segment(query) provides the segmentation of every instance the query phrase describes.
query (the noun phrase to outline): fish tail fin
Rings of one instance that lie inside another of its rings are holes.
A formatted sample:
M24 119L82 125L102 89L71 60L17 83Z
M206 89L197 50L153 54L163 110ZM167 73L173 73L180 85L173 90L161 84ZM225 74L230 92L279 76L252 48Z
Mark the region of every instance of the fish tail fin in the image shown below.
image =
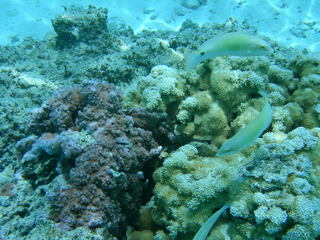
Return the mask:
M268 94L266 90L259 90L258 92L262 97L267 98L268 98Z
M201 62L201 56L196 52L189 52L185 54L185 70L188 71L195 67L197 65Z

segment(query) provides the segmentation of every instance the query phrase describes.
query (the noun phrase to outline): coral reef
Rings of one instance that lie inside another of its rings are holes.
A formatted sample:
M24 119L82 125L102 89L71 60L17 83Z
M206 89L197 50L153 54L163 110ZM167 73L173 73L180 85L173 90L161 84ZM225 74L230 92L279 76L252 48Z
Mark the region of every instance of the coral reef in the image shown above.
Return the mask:
M91 5L86 9L80 9L73 6L69 8L65 8L65 12L61 15L56 16L52 21L52 25L54 29L57 34L56 43L57 47L61 48L70 47L76 43L83 42L90 43L90 40L96 39L99 35L107 32L107 17L108 11L104 8L105 9L100 8L98 9Z
M12 67L1 66L0 69L0 119L1 123L0 128L0 168L1 170L10 165L15 168L18 168L19 164L15 161L15 142L26 136L26 127L29 117L29 110L36 107L49 96L49 94L56 89L55 85L49 82L46 82L41 79L29 77L31 76L23 70Z
M165 226L169 233L170 239L191 239L200 226L199 223L203 222L209 217L211 211L222 206L229 198L231 182L237 178L237 174L240 162L238 158L225 160L226 159L217 158L207 155L209 151L209 147L203 144L195 144L195 146L191 144L184 145L174 152L163 162L163 166L157 169L154 174L156 185L154 189L155 196L153 200L152 215L154 221L161 226Z
M163 166L156 170L154 174L156 185L154 190L155 196L150 202L153 219L160 227L165 227L166 231L161 233L159 239L191 239L204 221L228 199L232 202L230 212L220 220L208 239L256 239L260 238L271 239L281 236L285 239L314 239L320 235L316 223L319 219L319 173L311 169L318 169L319 150L319 109L320 97L318 65L316 61L317 57L310 55L300 58L302 52L282 48L272 43L277 53L267 57L252 58L230 57L218 57L203 63L194 70L187 72L161 65L154 67L148 76L139 78L132 85L125 98L127 106L142 106L154 111L165 112L173 125L175 141L185 145L174 152L168 153L169 157L164 160ZM261 89L267 90L273 110L273 121L266 134L251 147L239 154L224 158L216 158L215 154L219 146L252 120L261 110L263 102L257 93ZM189 22L187 26L182 26L175 42L175 48L180 49L181 46L192 46L187 40L183 41L179 37L183 35L185 39L194 38L193 43L199 41L188 29L200 30ZM254 197L267 195L271 202L268 206L269 199L258 203ZM308 206L307 216L301 216L303 204ZM203 151L199 151L199 143L191 141L200 141L206 146ZM194 150L186 153L185 148ZM215 191L220 186L224 186L219 191ZM200 177L198 172L205 172Z
M284 239L294 239L292 236L297 233L297 229L304 228L305 230L303 234L308 237L301 236L299 239L315 239L320 233L317 223L320 216L320 197L318 191L320 182L312 168L318 164L319 145L320 141L318 132L319 128L312 129L311 131L303 127L299 127L290 132L280 141L276 133L268 133L258 145L260 146L252 155L253 159L246 168L243 174L249 178L249 191L235 202L240 206L242 202L246 201L247 208L246 213L250 212L250 207L254 209L254 219L257 224L257 234L253 232L250 234L253 238L262 234L272 236L282 233ZM249 220L253 216L240 214L238 216L239 207L231 207L231 214ZM242 234L247 235L249 232L242 231ZM243 212L244 209L239 210Z
M205 140L210 140L224 138L229 129L226 116L217 102L212 98L212 94L208 91L196 91L200 88L199 77L195 74L188 75L175 69L162 65L153 68L149 76L138 79L137 83L132 87L134 90L129 91L126 97L127 106L134 106L138 104L150 110L160 112L165 112L173 122L175 135L176 141Z
M23 155L21 159L23 170L22 176L30 181L36 186L48 183L61 173L64 177L51 197L51 217L64 228L72 229L82 225L92 229L104 227L116 236L122 235L128 222L133 223L140 205L143 201L143 192L148 186L148 181L142 172L151 164L150 160L158 154L160 149L153 138L151 132L134 126L133 118L122 111L121 100L118 92L110 85L92 82L86 84L80 88L64 89L57 92L54 97L45 103L36 111L30 124L30 131L33 135L19 141L16 149Z
M319 148L320 104L319 57L300 50L282 47L267 38L274 51L270 56L256 58L220 57L204 62L191 71L184 71L183 53L194 49L206 40L219 33L239 31L255 33L254 28L231 19L223 24L205 24L201 26L186 20L178 31L143 31L136 35L128 25L110 21L107 9L91 7L85 10L71 7L53 20L55 35L41 41L29 38L15 46L0 46L0 100L1 115L0 162L1 176L6 176L6 180L0 179L0 238L9 239L100 239L120 239L125 237L135 239L191 239L204 221L227 201L231 201L231 208L220 217L208 239L316 239L319 235L319 197L320 157ZM218 159L215 154L222 143L253 119L261 110L264 100L257 94L260 89L266 90L273 109L273 124L256 143L241 153ZM139 207L150 199L154 180L155 185L153 199L140 209L140 216L149 223L137 223ZM124 94L126 111L115 88L101 82L115 83ZM185 10L207 3L198 1L185 1ZM161 150L153 138L163 146L163 167L160 161L154 161ZM32 111L50 96L52 91L65 86L39 108ZM30 112L34 114L28 126Z
M48 218L50 207L46 194L52 192L54 187L57 184L55 179L51 184L34 189L29 183L18 174L15 174L14 169L8 167L0 173L0 185L1 189L0 194L0 223L1 227L0 232L0 239L12 240L21 239L59 239L70 240L74 239L85 240L89 239L96 240L104 240L102 229L98 229L95 233L83 227L67 232L61 230L54 225L56 224ZM109 238L107 234L105 238ZM112 239L111 234L109 239Z
M263 57L255 58L248 58L232 57L228 58L218 57L199 66L196 71L187 72L162 65L154 67L148 76L139 78L131 84L125 98L126 105L130 107L138 105L154 111L165 112L172 121L175 137L180 139L184 143L194 140L209 141L217 147L236 132L240 128L244 126L258 114L262 106L262 102L258 97L258 90L265 89L274 108L274 120L272 126L273 131L286 133L295 127L302 126L309 128L317 127L320 123L319 114L319 75L312 73L299 79L295 78L290 66L299 58L291 53L291 62L286 63L282 62L284 57L280 54L272 58Z
M194 140L209 141L217 146L222 144L230 134L230 127L229 120L233 115L239 111L238 109L241 104L250 100L250 96L257 93L258 89L262 89L266 87L266 80L253 71L228 70L229 64L224 59L217 59L210 65L214 68L209 76L204 73L202 77L194 73L188 74L184 72L162 65L154 67L149 75L138 79L126 96L126 101L128 106L140 105L152 111L165 112L173 122L175 136L183 142L186 142ZM252 112L259 112L251 107L250 112L245 113L246 117L242 117L244 122L239 126L243 127L245 123L250 121ZM237 125L231 122L231 126L235 129ZM258 106L263 103L259 99Z
M318 191L320 184L319 178L311 168L318 163L320 140L318 127L310 131L301 127L290 132L281 139L274 133L268 133L259 142L257 148L248 159L240 155L236 155L225 158L218 158L208 155L208 151L199 150L201 145L195 143L182 146L165 160L162 167L156 170L154 174L156 185L154 190L155 196L151 202L152 219L161 226L165 226L170 239L192 239L200 224L208 218L213 211L230 201L231 205L230 213L219 221L219 226L214 228L208 239L274 239L281 234L286 239L315 239L320 233L318 222L320 218L320 197Z

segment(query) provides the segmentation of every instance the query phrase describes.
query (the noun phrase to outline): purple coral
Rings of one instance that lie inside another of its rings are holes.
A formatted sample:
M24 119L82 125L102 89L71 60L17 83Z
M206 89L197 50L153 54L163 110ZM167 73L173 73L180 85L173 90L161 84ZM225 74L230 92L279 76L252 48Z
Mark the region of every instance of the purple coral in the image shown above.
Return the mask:
M148 179L144 178L142 172L152 164L150 160L159 153L157 144L150 131L136 126L132 116L122 110L121 98L119 94L111 85L91 82L78 89L74 88L58 92L52 99L47 102L36 112L30 125L30 132L41 137L21 141L17 146L22 155L22 162L24 169L24 177L36 184L42 184L50 181L59 174L63 174L65 181L56 190L55 194L51 196L52 202L52 208L51 217L63 227L68 229L83 226L93 229L99 227L105 227L116 236L121 236L125 231L126 224L132 223L137 216L137 212L143 201L143 194L148 184ZM50 179L44 177L50 175Z

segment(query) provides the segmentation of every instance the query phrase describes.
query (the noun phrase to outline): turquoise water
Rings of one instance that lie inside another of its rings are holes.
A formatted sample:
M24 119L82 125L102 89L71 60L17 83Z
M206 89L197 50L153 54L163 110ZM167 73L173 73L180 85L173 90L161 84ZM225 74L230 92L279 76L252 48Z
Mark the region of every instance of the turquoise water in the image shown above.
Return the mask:
M118 1L84 0L74 2L70 1L59 1L23 0L11 1L5 0L0 3L1 10L0 17L3 23L0 27L1 36L0 43L11 43L13 36L21 40L26 36L31 36L41 40L48 32L53 30L51 26L51 19L57 14L63 12L63 7L75 4L79 6L87 6L89 3L99 7L108 7L110 19L121 21L131 26L134 31L138 32L144 29L164 29L177 30L185 19L189 18L200 24L208 22L222 23L229 19L240 22L245 21L250 25L256 27L258 31L265 35L276 39L276 40L288 45L305 47L314 50L319 50L319 27L320 7L316 0L308 0L304 1L296 0L292 1L278 0L264 0L260 1L248 0L233 0L227 1L219 0L213 1L189 0L173 1L169 0L159 1L152 0L148 1L135 0L131 1L122 0Z
M86 1L2 0L0 4L0 128L0 240L33 239L77 239L186 240L191 239L230 240L307 240L320 239L320 54L320 2L313 0L300 1L270 0L178 0Z

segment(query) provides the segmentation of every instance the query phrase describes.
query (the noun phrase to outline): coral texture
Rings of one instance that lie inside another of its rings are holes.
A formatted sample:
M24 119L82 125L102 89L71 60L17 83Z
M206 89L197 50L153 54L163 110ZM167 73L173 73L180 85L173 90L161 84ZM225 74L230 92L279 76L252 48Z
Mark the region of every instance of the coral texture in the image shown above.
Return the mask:
M148 182L143 173L151 159L159 153L159 149L150 131L134 126L133 118L122 111L121 99L118 92L110 85L92 82L86 84L82 87L61 90L51 99L45 103L35 113L30 125L30 132L36 134L22 140L18 144L18 150L23 156L21 160L24 169L23 176L35 185L47 183L59 174L64 176L54 194L50 195L52 206L51 217L63 227L68 229L83 226L93 229L100 227L105 227L115 235L120 236L124 233L126 224L133 221L143 200L143 191L148 186Z
M268 92L269 100L273 107L273 119L272 128L274 132L282 132L286 133L298 126L313 128L320 125L320 114L319 75L312 72L308 76L303 76L299 79L294 78L294 72L290 70L291 64L296 61L298 57L293 55L290 62L277 64L285 58L280 54L271 59L265 57L255 58L224 58L218 57L201 65L194 71L187 72L162 65L155 66L148 76L139 78L131 84L131 88L127 93L125 99L126 105L130 107L139 105L158 112L165 112L173 125L175 137L183 143L187 143L193 140L207 141L218 147L227 139L232 136L254 118L261 110L263 102L258 94L259 90L264 89Z
M183 53L194 49L208 39L222 32L243 31L256 34L255 30L244 22L240 25L233 18L222 24L206 24L199 26L189 20L184 22L178 31L143 31L136 35L129 26L107 19L107 9L90 7L85 10L72 7L52 21L57 34L41 41L27 38L20 44L1 47L0 66L1 114L0 168L11 166L15 169L1 185L0 200L1 223L0 238L15 239L50 237L54 239L88 239L97 234L98 238L115 239L106 234L105 227L118 236L129 225L136 227L134 223L139 206L150 198L151 190L144 192L155 167L150 159L160 151L147 130L152 131L166 151L162 154L166 159L154 175L156 184L154 197L147 205L155 222L143 228L133 230L135 238L174 239L191 239L202 223L228 199L233 206L223 214L215 226L209 239L304 239L318 239L320 156L319 150L320 122L319 56L295 49L283 47L266 38L275 52L265 57L218 57L202 63L190 72L184 71ZM241 153L224 158L216 158L215 154L220 145L259 114L263 102L257 92L261 89L267 90L273 110L273 124L256 143ZM126 107L136 107L124 114L117 92L109 86L101 84L88 84L80 88L70 88L59 92L36 112L31 125L26 125L30 109L39 106L55 89L84 82L89 79L117 84L126 95ZM61 232L47 217L48 198L51 202L51 215L64 230L80 226L90 227L93 231L82 228ZM206 1L183 1L196 7ZM15 144L18 140L17 152L23 156L20 162L16 155ZM20 177L19 172L32 184L33 189ZM54 194L49 188L55 187ZM148 112L144 108L157 112Z
M154 221L161 226L166 226L169 236L173 239L191 239L200 226L199 222L204 222L213 210L222 206L228 200L232 185L231 183L237 179L237 174L239 167L239 159L227 160L210 156L212 152L206 144L195 143L184 145L174 152L163 162L163 166L157 169L154 174L156 185L154 189L155 196L153 200L152 216Z
M161 65L154 67L148 76L139 78L125 98L127 106L142 106L155 111L166 113L174 128L174 139L183 146L176 151L169 153L162 167L155 171L154 177L156 184L154 191L155 196L150 203L154 221L166 229L165 235L173 239L191 239L198 228L215 210L221 207L226 199L232 202L231 209L216 226L208 239L275 239L280 236L286 239L314 239L320 235L316 223L319 218L319 154L320 98L318 57L310 54L303 57L301 52L283 48L273 43L273 47L278 52L266 57L217 57L204 62L189 72ZM268 93L268 99L273 109L273 119L272 124L255 144L240 153L224 158L215 158L215 153L222 143L251 121L261 110L263 101L257 92L263 89ZM200 42L192 31L206 31L206 25L199 29L187 21L180 30L174 43L176 48L188 46L192 49L191 38L193 43ZM184 148L189 148L194 145L195 149L190 156L184 152ZM259 197L267 195L272 203L268 204L269 200L257 202ZM207 145L206 150L199 151L199 145L192 141ZM196 173L203 168L208 172L200 177ZM305 216L302 216L302 205L308 206ZM221 185L225 187L219 192L214 190ZM214 180L210 178L222 173L221 177ZM229 174L225 173L223 169L229 169Z
M218 158L210 156L210 152L200 144L184 145L174 152L164 161L163 166L155 171L154 176L156 183L154 190L155 196L151 203L152 215L154 221L158 224L166 227L169 236L174 239L191 239L200 226L213 212L227 202L231 202L230 214L219 221L219 226L214 228L208 239L274 239L281 233L285 239L294 239L298 236L302 239L315 239L320 233L318 222L320 218L320 197L318 191L320 182L312 168L313 165L317 164L320 139L317 135L318 129L311 131L301 127L292 131L279 141L277 135L272 133L266 135L259 143L258 149L252 152L249 163L243 164L248 160L239 154L225 158Z
M52 21L52 25L56 33L57 33L56 42L57 47L61 48L70 47L78 42L89 42L94 39L99 35L107 32L107 18L108 12L106 8L97 8L91 5L86 9L80 9L75 7L65 8L65 12L61 15L56 16Z
M217 101L212 96L212 92L206 89L200 90L202 82L196 74L188 74L163 65L160 65L153 68L149 75L138 79L138 81L131 91L126 95L126 102L128 106L132 106L139 105L153 111L166 113L172 122L176 141L181 141L186 142L192 140L201 140L212 141L219 144L225 139L229 129L225 113L221 108Z

